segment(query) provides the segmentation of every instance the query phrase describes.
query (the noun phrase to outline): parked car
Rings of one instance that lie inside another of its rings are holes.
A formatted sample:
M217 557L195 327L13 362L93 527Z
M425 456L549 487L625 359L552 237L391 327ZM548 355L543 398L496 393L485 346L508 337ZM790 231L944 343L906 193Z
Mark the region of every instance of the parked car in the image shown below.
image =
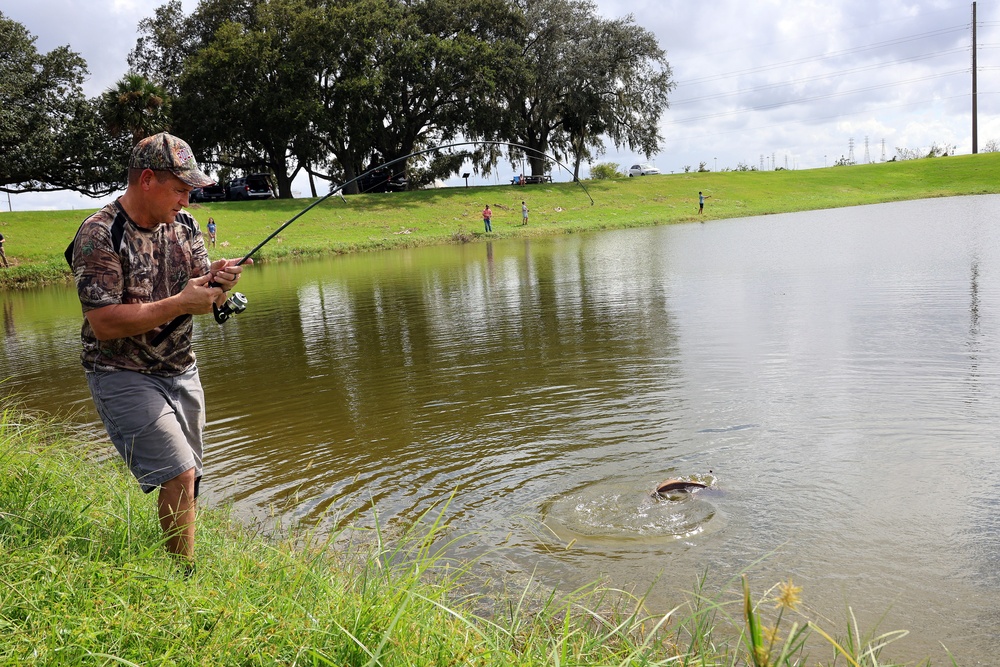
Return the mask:
M227 197L227 189L223 185L218 184L192 189L189 195L189 201L192 203L225 200Z
M243 177L236 178L229 182L228 189L228 198L232 200L240 200L269 198L273 196L273 192L270 183L268 174L253 174Z
M629 168L628 173L629 177L660 174L660 171L655 166L648 164L635 164Z
M374 171L359 179L357 183L359 193L372 193L405 191L408 185L408 182L403 174L398 174L394 175L390 169L386 168L382 168Z

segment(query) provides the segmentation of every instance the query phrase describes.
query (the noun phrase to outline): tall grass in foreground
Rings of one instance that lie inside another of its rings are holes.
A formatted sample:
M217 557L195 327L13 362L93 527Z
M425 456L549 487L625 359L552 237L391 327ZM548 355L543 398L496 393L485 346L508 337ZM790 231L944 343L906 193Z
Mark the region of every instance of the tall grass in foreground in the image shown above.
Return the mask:
M640 598L598 585L558 596L532 584L514 593L482 593L471 564L443 556L446 528L428 514L407 532L390 540L378 530L326 536L291 530L280 536L263 536L233 522L223 509L200 512L196 573L188 579L163 551L152 498L142 494L116 459L99 461L81 438L62 426L3 403L0 415L0 664L55 665L706 665L879 665L879 651L900 633L864 638L853 623L841 640L797 615L798 589L789 582L775 588L754 604L745 578L742 599L724 602L697 591L667 615L649 615ZM824 654L818 661L807 654L806 639L814 631ZM797 617L790 629L784 627L786 613Z

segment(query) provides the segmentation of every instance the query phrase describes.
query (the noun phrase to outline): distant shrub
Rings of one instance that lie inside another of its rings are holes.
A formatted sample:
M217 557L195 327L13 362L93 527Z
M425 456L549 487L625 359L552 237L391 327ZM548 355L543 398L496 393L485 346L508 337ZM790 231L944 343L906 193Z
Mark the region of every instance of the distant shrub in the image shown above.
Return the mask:
M985 145L982 152L1000 152L1000 142L996 139L990 139Z
M929 158L945 156L949 155L949 147L946 145L941 146L935 143L934 145L933 143L925 157Z
M591 179L599 180L603 180L620 178L624 175L619 170L619 164L610 162L608 163L601 163L591 166L590 171L590 175Z
M896 153L899 160L909 160L947 156L952 153L951 148L948 144L940 145L936 143L930 146L930 148L925 151L919 148L904 148L896 147Z

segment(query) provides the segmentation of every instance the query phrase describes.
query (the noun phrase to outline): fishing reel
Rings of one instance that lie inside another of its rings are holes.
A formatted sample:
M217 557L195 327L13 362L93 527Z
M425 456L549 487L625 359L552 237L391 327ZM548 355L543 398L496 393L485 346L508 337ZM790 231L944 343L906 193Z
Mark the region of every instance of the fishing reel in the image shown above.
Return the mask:
M225 322L233 315L237 315L243 312L246 308L248 304L247 298L240 292L233 292L221 307L213 305L214 317L217 323L221 325Z

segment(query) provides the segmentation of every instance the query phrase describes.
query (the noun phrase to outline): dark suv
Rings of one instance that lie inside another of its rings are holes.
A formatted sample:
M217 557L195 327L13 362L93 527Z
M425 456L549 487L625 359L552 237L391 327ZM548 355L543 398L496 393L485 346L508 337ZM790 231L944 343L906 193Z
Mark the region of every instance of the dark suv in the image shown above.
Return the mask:
M387 168L381 168L373 171L358 179L358 189L359 193L372 193L395 192L406 191L408 183L404 174L393 174L391 170Z
M267 174L253 174L248 176L236 178L229 182L228 189L228 198L232 200L260 199L269 198L274 195L270 186L269 177Z
M227 198L227 189L222 185L212 185L199 188L195 188L190 192L189 199L191 203L224 200Z

